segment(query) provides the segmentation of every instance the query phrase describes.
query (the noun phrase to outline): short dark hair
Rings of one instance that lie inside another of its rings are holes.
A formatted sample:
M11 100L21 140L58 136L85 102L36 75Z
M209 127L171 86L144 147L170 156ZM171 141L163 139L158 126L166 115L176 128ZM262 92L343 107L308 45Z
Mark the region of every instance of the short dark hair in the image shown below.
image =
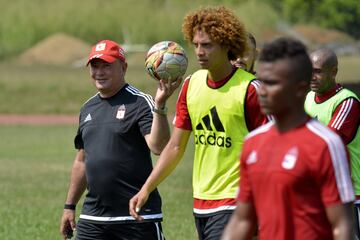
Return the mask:
M294 78L298 80L310 82L312 75L312 65L311 61L307 52L306 46L298 40L292 38L286 37L282 37L277 39L276 39L271 42L265 43L260 54L259 61L262 62L274 62L278 60L287 59L292 61L291 68Z

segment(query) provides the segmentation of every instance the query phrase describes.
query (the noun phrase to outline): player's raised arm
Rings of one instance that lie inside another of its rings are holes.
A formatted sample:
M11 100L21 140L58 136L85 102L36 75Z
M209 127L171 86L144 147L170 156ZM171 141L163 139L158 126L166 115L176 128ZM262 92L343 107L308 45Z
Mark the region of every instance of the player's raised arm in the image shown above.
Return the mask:
M185 51L178 43L171 41L161 41L152 46L147 53L145 64L146 69L149 75L158 82L158 87L155 98L155 105L153 109L154 117L150 135L144 136L150 149L154 154L159 155L168 141L170 136L170 132L167 117L167 112L166 101L178 87L182 81L182 77L186 72L188 64L188 60Z
M153 110L153 120L150 134L145 135L145 139L150 149L155 155L159 155L164 148L168 141L170 137L170 130L167 115L167 110L166 101L180 85L182 81L182 77L178 77L176 81L171 81L159 80L158 87L155 98L155 104Z

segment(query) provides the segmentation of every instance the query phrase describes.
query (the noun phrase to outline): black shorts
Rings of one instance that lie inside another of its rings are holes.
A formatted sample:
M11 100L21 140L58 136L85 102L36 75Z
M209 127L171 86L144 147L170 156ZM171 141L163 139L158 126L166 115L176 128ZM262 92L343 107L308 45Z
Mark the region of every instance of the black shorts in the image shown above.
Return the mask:
M165 240L162 231L161 222L143 222L145 223L137 222L132 223L110 224L101 224L85 221L80 219L77 224L76 229L76 239L79 240L145 240Z
M230 219L232 215L232 211L227 211L225 212L220 212L210 216L203 217L195 216L195 223L198 234L198 236L199 240L218 240L220 239L224 229Z
M353 239L360 240L360 203L356 203L354 204L355 218L355 231L356 237Z

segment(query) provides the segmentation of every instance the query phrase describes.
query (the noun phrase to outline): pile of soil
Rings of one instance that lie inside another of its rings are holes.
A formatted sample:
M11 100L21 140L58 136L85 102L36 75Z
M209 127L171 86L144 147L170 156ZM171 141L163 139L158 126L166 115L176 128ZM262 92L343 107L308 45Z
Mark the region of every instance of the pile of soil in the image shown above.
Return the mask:
M58 65L72 65L80 61L84 64L86 63L86 59L91 49L91 46L82 40L66 34L62 33L57 33L46 38L39 42L34 46L26 51L17 58L18 62L22 64L30 65L35 64Z
M350 43L354 42L354 39L350 36L343 32L337 30L331 29L327 29L315 26L309 25L294 25L293 30L300 34L309 41L314 44L321 45L323 45L336 42L337 43Z
M284 28L272 29L267 29L261 33L257 38L260 47L264 42L270 41L278 37L284 36L288 36L298 38L304 41L305 44L316 47L327 45L334 43L342 44L344 45L348 44L352 44L356 42L352 37L345 33L337 30L331 29L327 29L316 26L310 25L298 24L300 25L289 26Z

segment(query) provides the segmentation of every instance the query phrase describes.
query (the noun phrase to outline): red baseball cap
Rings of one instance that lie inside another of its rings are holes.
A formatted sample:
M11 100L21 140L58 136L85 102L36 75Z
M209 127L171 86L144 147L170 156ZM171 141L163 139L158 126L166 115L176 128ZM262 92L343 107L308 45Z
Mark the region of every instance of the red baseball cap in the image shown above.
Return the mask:
M98 58L110 63L114 62L116 59L120 59L121 61L125 62L125 53L123 49L120 45L113 41L109 40L102 40L92 47L92 50L89 56L87 64L88 65L92 59Z

